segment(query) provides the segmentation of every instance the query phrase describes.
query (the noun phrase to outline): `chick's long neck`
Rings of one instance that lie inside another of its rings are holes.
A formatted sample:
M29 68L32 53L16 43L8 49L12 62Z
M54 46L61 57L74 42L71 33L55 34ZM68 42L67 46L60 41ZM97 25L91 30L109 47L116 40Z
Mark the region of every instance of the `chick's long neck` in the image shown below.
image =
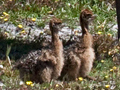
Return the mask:
M52 42L54 50L56 54L56 56L61 56L61 54L63 50L63 46L61 40L60 41L59 36L58 32L60 32L58 30L54 30L54 29L53 27L51 31L52 37Z
M80 16L80 22L82 30L82 37L86 32L86 28L88 31L89 28L88 27L89 23L82 18L82 16Z
M51 31L52 37L52 42L53 44L58 41L59 41L59 38L58 31L51 30L53 31Z
M80 17L80 21L82 30L82 34L84 46L85 47L87 48L92 47L93 41L92 35L88 32L88 30L89 22L85 21L82 17Z

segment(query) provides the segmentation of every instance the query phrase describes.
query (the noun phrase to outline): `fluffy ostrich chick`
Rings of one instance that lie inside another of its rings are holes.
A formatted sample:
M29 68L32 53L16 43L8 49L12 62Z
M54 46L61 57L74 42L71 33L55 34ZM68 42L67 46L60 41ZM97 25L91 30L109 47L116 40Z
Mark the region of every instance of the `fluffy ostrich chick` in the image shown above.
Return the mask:
M54 19L50 20L49 27L50 27L52 43L51 46L52 47L48 49L44 49L30 52L29 54L24 56L18 61L14 67L18 69L20 73L20 78L25 81L28 80L30 80L34 82L39 83L49 82L53 79L57 79L61 74L62 68L63 70L64 61L63 50L63 46L61 40L59 38L59 33L58 35L60 28L60 26L62 22L61 20L57 18L52 18Z
M80 16L80 22L82 30L82 36L79 37L79 40L70 46L64 49L65 62L62 72L60 79L64 79L62 78L69 80L74 80L78 77L81 77L79 76L86 78L84 77L89 77L88 75L91 70L91 69L93 66L93 64L95 57L94 49L92 47L93 42L93 38L91 34L88 31L88 27L89 23L93 20L95 16L93 15L92 11L91 11L87 9L83 10L82 9Z

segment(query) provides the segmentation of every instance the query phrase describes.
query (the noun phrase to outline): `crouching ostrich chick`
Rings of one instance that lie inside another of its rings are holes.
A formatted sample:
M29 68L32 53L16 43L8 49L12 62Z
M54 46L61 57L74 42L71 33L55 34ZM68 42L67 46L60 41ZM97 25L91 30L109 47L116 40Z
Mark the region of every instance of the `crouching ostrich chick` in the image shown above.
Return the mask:
M32 52L30 52L27 56L23 56L16 64L16 65L13 67L18 69L20 73L20 78L25 81L28 80L30 80L34 82L39 83L49 82L53 79L57 79L61 74L62 69L64 64L63 47L61 40L60 41L58 33L60 29L60 25L62 22L60 19L54 18L51 20L50 21L49 25L52 37L52 47L49 49L44 49Z
M65 62L61 75L60 79L64 79L62 78L69 80L74 80L78 77L80 77L80 76L85 78L87 77L91 79L88 75L91 70L92 66L93 66L93 62L95 58L95 54L93 49L92 46L93 42L93 38L91 34L88 31L88 26L90 22L94 19L94 15L93 14L90 10L86 9L82 11L81 10L80 18L80 22L82 30L82 36L80 36L78 41L73 44L69 47L64 49Z

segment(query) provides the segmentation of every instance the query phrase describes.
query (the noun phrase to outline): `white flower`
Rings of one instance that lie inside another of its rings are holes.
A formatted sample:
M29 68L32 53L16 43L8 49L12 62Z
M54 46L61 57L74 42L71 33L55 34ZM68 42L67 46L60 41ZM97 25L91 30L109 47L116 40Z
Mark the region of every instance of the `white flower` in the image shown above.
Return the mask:
M68 3L68 7L69 6L72 4Z
M66 12L66 9L65 11L63 7L62 9L62 12Z
M3 65L0 65L0 68L3 69Z
M25 83L22 81L20 81L19 85L23 85Z
M0 83L0 87L5 86L1 81Z

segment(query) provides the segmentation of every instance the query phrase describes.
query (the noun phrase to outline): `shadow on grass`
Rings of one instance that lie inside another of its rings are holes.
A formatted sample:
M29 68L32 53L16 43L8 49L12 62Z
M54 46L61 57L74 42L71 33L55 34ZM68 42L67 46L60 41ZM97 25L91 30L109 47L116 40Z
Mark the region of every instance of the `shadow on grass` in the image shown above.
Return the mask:
M0 58L1 60L5 60L7 48L7 44L8 45L12 44L11 50L9 55L11 59L15 60L20 58L21 56L30 52L31 51L35 50L39 50L43 47L43 43L44 39L43 39L39 41L34 41L30 42L26 40L27 41L12 39L14 40L8 39L0 39Z

